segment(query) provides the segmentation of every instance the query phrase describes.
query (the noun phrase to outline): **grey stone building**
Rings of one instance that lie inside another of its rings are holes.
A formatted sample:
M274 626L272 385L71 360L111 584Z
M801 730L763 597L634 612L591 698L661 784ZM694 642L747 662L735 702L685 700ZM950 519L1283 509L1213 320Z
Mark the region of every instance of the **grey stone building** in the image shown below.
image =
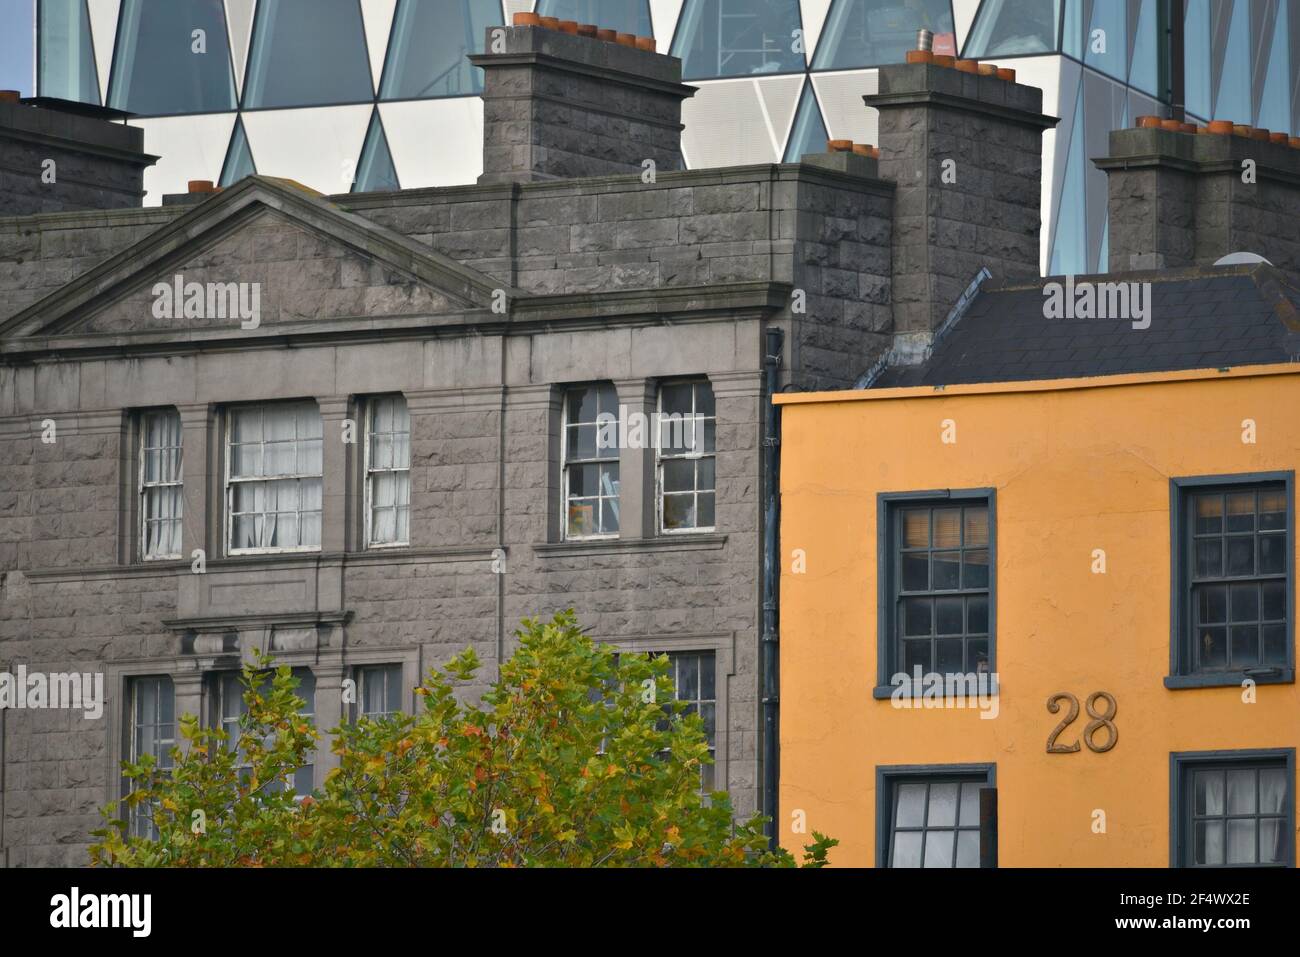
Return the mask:
M286 181L253 176L217 194L193 193L145 210L93 199L139 192L139 143L115 143L113 156L80 147L122 135L103 117L62 115L59 104L1 104L0 311L0 672L103 673L106 703L99 718L71 708L10 707L0 713L0 847L8 866L81 865L101 806L123 794L120 760L142 752L166 753L182 712L216 723L239 717L231 677L255 647L298 669L318 728L349 717L340 688L355 679L362 713L410 708L420 674L468 644L494 669L519 618L573 606L591 634L627 649L670 652L679 688L714 728L716 786L728 788L741 815L759 808L764 774L760 658L763 532L766 331L782 331L781 387L848 388L886 353L915 354L982 264L1004 277L1038 273L1041 98L1037 89L921 64L880 71L881 158L834 152L796 163L680 170L680 63L673 57L531 27L505 28L503 48L474 59L486 71L484 180L475 186L324 197ZM595 443L597 416L685 413L704 436L687 451ZM29 169L52 149L105 160L48 184ZM332 757L322 751L297 784L319 783ZM957 157L957 183L940 190L949 157Z

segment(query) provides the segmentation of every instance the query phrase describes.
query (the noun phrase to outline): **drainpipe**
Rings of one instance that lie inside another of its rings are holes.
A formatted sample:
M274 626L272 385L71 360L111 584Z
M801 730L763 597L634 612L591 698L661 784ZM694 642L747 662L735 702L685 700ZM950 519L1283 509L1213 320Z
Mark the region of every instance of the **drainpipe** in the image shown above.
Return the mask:
M765 418L763 442L763 485L764 529L763 552L761 660L763 727L763 813L768 819L765 829L770 848L778 845L777 816L779 738L778 733L779 701L778 608L779 564L779 412L772 399L778 390L778 379L784 335L780 328L771 327L766 330L763 397Z

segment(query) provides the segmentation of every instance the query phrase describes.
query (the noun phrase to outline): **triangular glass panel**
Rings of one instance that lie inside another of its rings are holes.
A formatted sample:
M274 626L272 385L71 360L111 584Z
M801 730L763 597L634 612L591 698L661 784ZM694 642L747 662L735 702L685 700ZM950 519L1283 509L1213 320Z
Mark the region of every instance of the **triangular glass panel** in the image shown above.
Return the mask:
M38 95L100 105L101 99L88 12L85 0L43 0L38 6Z
M687 0L672 46L672 53L683 60L683 76L686 80L802 72L805 68L805 59L800 42L801 20L798 0L771 0L762 4L744 0ZM827 42L824 31L821 43Z
M1159 90L1159 65L1156 38L1157 17L1156 0L1142 0L1133 41L1128 84L1157 97L1163 92Z
M501 5L497 0L464 0L460 3L446 5L418 0L401 0L394 19L389 42L389 51L380 88L380 99L391 100L475 95L482 91L482 70L472 65L467 58L471 53L482 53L487 27L502 24Z
M1127 4L1121 0L1097 0L1093 6L1091 20L1087 33L1083 38L1085 52L1084 63L1122 82L1128 78L1128 17Z
M1086 242L1086 201L1084 175L1087 160L1085 146L1086 140L1082 88L1076 96L1076 109L1069 143L1066 147L1066 159L1050 261L1049 273L1053 275L1084 273L1087 267Z
M946 0L915 0L911 2L882 4L879 0L835 0L822 31L813 60L814 69L849 69L904 62L906 52L916 48L918 31L923 28L932 31L934 52L951 55L956 53L956 39L950 3ZM773 8L784 7L783 3L770 3Z
M386 135L377 110L372 117L358 165L352 192L369 192L401 189L388 145Z
M785 153L783 162L799 162L804 155L825 152L828 135L810 79L803 91Z
M291 107L369 102L374 96L360 8L356 0L259 0L246 72L243 102L244 108Z
M1279 3L1264 85L1255 125L1273 131L1291 133L1290 80L1288 66L1288 3Z
M1185 107L1187 112L1203 119L1211 116L1211 41L1209 0L1186 0L1186 10L1184 21L1185 65L1184 73Z
M1050 4L1037 0L1002 0L1002 2L982 4L970 30L962 55L968 58L1023 55L1055 52L1057 45L1059 3Z
M223 112L236 109L236 95L222 0L123 0L108 105L143 116Z
M241 119L237 120L232 135L224 163L219 183L220 187L228 187L257 172Z
M1233 8L1221 70L1221 76L1214 107L1214 118L1232 121L1239 124L1249 124L1251 120L1251 68L1248 0L1236 0Z
M601 28L648 37L652 35L651 17L648 0L538 0L537 9L538 15L589 24L594 24Z

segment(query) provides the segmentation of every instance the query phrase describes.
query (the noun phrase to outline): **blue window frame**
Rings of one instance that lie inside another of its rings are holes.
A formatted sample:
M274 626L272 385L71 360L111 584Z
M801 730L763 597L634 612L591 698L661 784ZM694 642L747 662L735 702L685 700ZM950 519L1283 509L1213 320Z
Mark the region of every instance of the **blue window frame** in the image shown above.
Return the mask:
M1176 752L1170 754L1170 866L1197 868L1236 867L1295 867L1295 748L1226 751Z
M923 674L990 674L996 691L995 666L996 545L995 490L985 489L881 493L877 500L878 590L878 679L874 697L891 698L898 687L891 680L899 672L911 676L918 666Z
M1234 475L1174 478L1170 486L1171 544L1171 616L1170 673L1163 683L1170 688L1240 685L1247 677L1258 684L1294 682L1295 566L1294 471Z
M877 826L875 864L878 868L975 868L996 861L996 834L996 819L980 821L980 791L996 786L996 765L980 764L877 766L876 771Z

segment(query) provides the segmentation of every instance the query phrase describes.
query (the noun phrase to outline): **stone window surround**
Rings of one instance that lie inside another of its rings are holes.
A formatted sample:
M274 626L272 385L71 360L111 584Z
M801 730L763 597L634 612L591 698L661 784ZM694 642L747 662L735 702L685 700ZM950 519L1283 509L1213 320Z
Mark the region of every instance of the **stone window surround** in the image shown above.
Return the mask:
M594 636L596 640L613 646L621 653L713 653L715 662L716 731L714 775L715 788L728 790L730 746L729 705L731 699L730 682L735 676L735 631L691 634L668 637L653 635L610 637Z
M180 717L184 714L200 715L203 727L216 727L214 676L241 668L246 655L237 650L215 654L184 655L114 662L106 666L106 716L108 731L106 802L115 802L125 795L120 763L130 755L130 720L125 708L129 705L129 683L132 678L153 675L171 676L175 692L176 737L181 748ZM321 649L274 651L276 665L310 669L316 678L315 725L322 735L315 757L314 787L322 787L326 773L338 765L338 757L330 751L327 731L350 718L350 708L342 700L342 681L355 677L356 667L374 664L400 664L402 668L402 702L408 713L414 714L415 690L420 681L421 651L415 644L389 647L347 648L341 651ZM239 644L251 655L251 648L269 646L274 623L241 631Z

